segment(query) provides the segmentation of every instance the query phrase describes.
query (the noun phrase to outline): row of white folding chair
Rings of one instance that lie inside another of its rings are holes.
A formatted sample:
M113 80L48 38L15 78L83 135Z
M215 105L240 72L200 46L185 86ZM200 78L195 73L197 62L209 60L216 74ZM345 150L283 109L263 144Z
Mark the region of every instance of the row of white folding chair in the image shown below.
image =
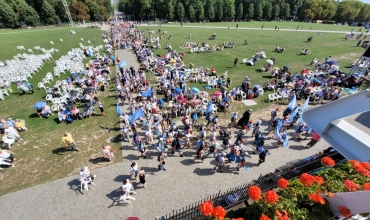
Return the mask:
M272 101L274 102L275 100L282 99L282 96L276 93L271 93L273 94L268 94L269 102Z

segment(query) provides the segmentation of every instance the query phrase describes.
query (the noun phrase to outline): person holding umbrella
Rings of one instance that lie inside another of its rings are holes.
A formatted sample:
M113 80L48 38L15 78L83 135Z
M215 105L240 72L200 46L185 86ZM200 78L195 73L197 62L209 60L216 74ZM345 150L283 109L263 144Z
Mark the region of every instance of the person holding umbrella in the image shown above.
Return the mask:
M46 102L36 102L34 105L35 109L36 107L37 114L41 119L42 117L42 115L43 107L46 106Z

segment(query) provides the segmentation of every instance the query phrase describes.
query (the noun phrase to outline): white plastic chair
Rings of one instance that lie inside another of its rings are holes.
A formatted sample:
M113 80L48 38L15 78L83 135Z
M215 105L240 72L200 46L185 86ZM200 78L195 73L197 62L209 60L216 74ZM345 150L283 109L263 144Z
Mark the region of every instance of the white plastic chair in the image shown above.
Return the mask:
M49 94L45 97L47 102L52 102L53 98L52 94Z
M59 104L53 104L51 107L52 112L58 112L59 110Z
M269 102L272 101L274 102L276 99L276 97L272 94L268 94Z
M276 100L281 99L282 99L282 96L276 93L273 93L273 97L274 96Z
M8 149L10 149L12 144L15 142L15 139L12 137L8 135L4 135L6 136L3 136L2 141L5 142L3 143L8 145Z
M242 100L247 99L247 96L245 92L241 92L241 94Z
M88 185L89 183L93 185L95 185L92 181L91 177L90 177L83 179L84 178L79 179L80 181L80 189L82 192L83 188L87 191L88 191Z
M46 88L43 82L39 82L41 83L38 83L38 88L41 89L42 88L46 90Z

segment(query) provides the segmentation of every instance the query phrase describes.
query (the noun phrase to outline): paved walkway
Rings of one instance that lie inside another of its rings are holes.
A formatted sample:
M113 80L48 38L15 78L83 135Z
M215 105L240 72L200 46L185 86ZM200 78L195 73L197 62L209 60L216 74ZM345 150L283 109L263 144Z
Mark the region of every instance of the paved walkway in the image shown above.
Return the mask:
M291 140L290 147L274 149L270 144L276 142L268 138L266 148L270 150L271 154L263 164L257 167L258 155L252 155L247 161L248 171L242 170L238 172L234 169L235 163L223 173L215 173L213 169L214 159L209 156L205 163L193 162L194 150L185 150L182 157L175 155L166 159L166 165L167 171L157 171L157 154L152 149L147 155L148 159L139 159L140 154L127 142L122 143L123 162L92 171L97 175L95 187L91 186L89 191L79 191L78 170L76 170L76 175L68 177L52 182L5 195L0 197L0 210L7 219L125 219L130 216L136 216L143 220L150 220L157 216L168 214L174 209L180 208L197 201L209 195L249 182L263 174L270 172L286 163L312 155L328 147L323 140L311 149L303 149L302 145L306 145L307 141L295 142ZM132 161L137 161L139 166L143 168L149 174L147 183L148 189L144 189L140 186L134 185L137 190L136 200L129 205L118 205L114 201L122 194L117 190L121 185L122 180L129 178L129 167ZM127 61L128 66L137 66L136 56L129 50L118 50L116 54ZM252 138L248 138L247 148L251 150ZM267 119L270 112L266 112L263 119ZM234 136L238 130L232 130ZM267 128L262 125L262 129Z

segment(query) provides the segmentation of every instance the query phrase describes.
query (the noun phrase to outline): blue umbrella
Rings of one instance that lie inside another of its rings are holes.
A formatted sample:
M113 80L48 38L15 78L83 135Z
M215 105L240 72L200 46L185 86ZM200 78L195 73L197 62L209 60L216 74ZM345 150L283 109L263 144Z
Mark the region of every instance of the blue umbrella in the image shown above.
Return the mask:
M179 93L183 91L182 90L181 88L177 88L176 87L175 92Z
M46 106L46 102L36 102L34 105L35 108L38 109L42 108L42 107Z
M129 119L129 122L132 123L139 118L144 116L145 115L142 109L143 108L139 108L139 110L134 113Z
M200 90L198 88L194 87L192 87L192 90L198 93L200 93Z
M149 91L145 91L141 92L142 96L145 97L151 97L153 93L152 90L147 90Z

